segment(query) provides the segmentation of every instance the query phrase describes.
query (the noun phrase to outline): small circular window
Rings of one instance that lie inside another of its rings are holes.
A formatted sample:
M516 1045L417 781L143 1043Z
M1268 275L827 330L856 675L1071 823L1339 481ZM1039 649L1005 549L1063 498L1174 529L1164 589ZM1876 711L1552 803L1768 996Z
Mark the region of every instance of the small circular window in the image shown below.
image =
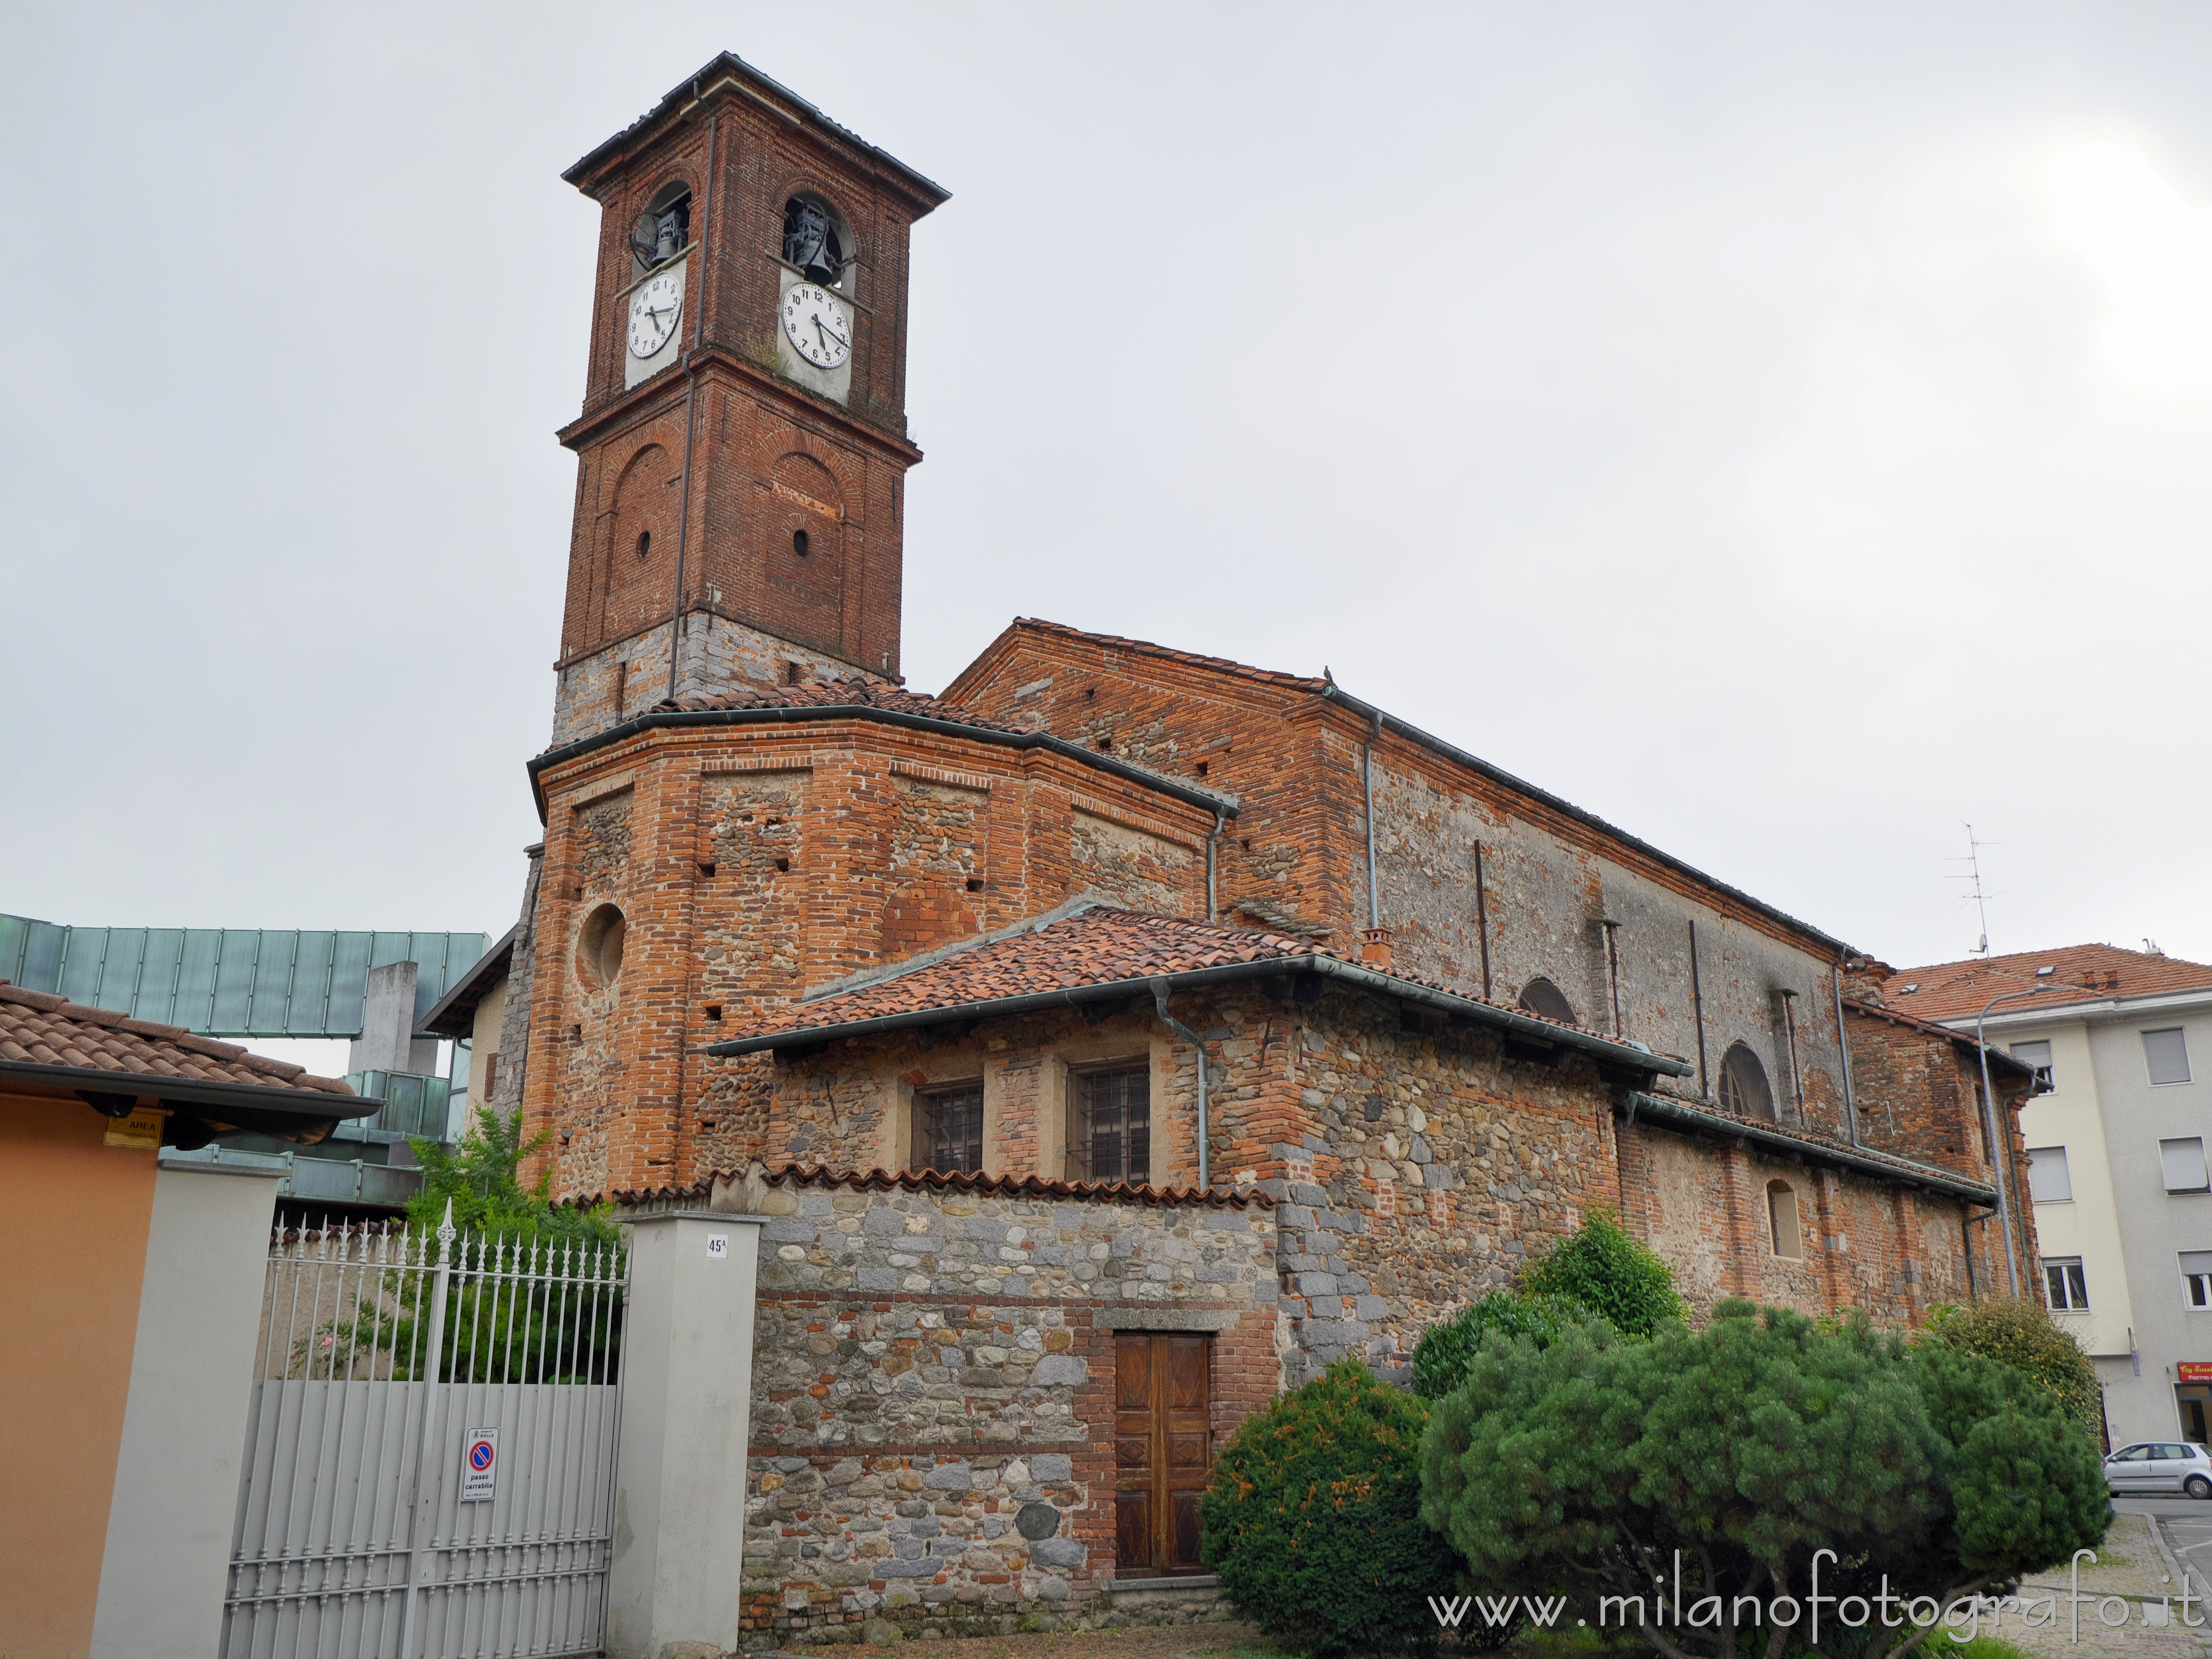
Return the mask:
M577 940L576 963L579 975L586 986L598 990L613 984L621 970L627 922L620 908L606 902L592 909L586 918Z

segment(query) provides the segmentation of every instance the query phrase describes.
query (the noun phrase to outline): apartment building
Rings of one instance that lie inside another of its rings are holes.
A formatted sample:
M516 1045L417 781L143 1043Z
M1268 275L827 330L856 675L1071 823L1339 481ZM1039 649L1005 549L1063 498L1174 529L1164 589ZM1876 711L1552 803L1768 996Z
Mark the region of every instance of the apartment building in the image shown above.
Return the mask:
M2103 944L1899 969L1886 985L1889 1006L1970 1033L1980 1018L1992 1046L2040 1069L2044 1090L2022 1107L2035 1231L2042 1255L2034 1279L2054 1316L2092 1355L2103 1383L2106 1422L2112 1443L2172 1437L2212 1443L2212 1179L2208 1179L2206 1139L2212 1127L2212 966Z

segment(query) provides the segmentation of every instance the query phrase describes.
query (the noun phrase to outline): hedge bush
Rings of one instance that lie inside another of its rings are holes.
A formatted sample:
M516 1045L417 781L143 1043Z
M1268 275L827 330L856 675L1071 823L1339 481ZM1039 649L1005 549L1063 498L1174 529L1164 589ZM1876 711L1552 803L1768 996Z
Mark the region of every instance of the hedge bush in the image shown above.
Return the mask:
M1553 1297L1578 1304L1606 1317L1626 1336L1650 1337L1664 1326L1682 1321L1686 1310L1666 1263L1656 1253L1626 1231L1613 1214L1601 1208L1587 1212L1580 1229L1523 1271L1520 1287L1525 1296Z
M1459 1385L1486 1333L1495 1330L1508 1338L1528 1337L1540 1347L1547 1345L1563 1327L1577 1324L1591 1316L1588 1308L1555 1297L1524 1297L1498 1289L1449 1318L1426 1327L1415 1346L1412 1364L1413 1392L1431 1401L1443 1398Z
M1379 1381L1358 1360L1346 1359L1244 1421L1223 1449L1201 1501L1202 1551L1231 1601L1273 1638L1318 1656L1414 1650L1431 1644L1437 1627L1426 1597L1449 1595L1461 1567L1450 1547L1420 1520L1419 1446L1427 1413L1424 1403Z
M1910 1350L1858 1315L1831 1326L1784 1310L1726 1300L1702 1332L1673 1325L1647 1341L1627 1341L1605 1320L1562 1330L1547 1347L1491 1340L1477 1350L1463 1386L1433 1407L1425 1435L1422 1515L1466 1556L1475 1595L1566 1591L1566 1620L1604 1618L1603 1596L1633 1599L1635 1613L1611 1627L1678 1659L1806 1653L1811 1631L1767 1612L1776 1594L1806 1595L1816 1551L1835 1550L1820 1573L1829 1595L1930 1597L1937 1606L1999 1589L2102 1540L2111 1514L2096 1448L2050 1396L2005 1364L1935 1342ZM1846 1625L1828 1616L1819 1632L1823 1659L1894 1659L1924 1635L1913 1623ZM1644 1619L1657 1577L1672 1597L1678 1559L1684 1623ZM1765 1597L1768 1607L1733 1627L1737 1596ZM1698 1617L1707 1601L1726 1615Z
M1940 1305L1930 1310L1928 1327L1921 1340L1960 1352L1979 1354L2014 1368L2053 1399L2096 1441L2102 1443L2104 1426L2100 1386L2093 1363L2069 1334L2057 1328L2040 1304L2026 1299L1996 1299L1966 1307Z

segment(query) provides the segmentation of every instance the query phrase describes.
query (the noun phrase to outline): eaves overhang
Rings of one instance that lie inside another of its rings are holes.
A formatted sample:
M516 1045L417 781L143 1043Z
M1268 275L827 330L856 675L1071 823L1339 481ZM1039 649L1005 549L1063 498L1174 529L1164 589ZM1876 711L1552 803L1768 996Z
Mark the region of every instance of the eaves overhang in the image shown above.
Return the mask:
M320 1091L229 1084L93 1066L70 1066L0 1059L0 1080L63 1091L85 1097L153 1098L201 1115L215 1109L240 1127L317 1143L337 1121L374 1115L385 1104L382 1098ZM300 1134L320 1126L324 1133Z
M548 805L540 777L544 771L652 730L724 726L781 725L859 720L1016 750L1044 749L1096 770L1225 818L1238 815L1239 798L1190 786L1121 760L1045 733L1008 732L856 703L778 706L742 709L673 710L648 713L534 757L527 767L540 822L548 821Z
M1132 977L773 1032L706 1045L701 1052L718 1058L805 1048L874 1033L1134 999L1151 1000L1156 984L1170 991L1252 980L1316 974L1363 990L1433 1009L1516 1036L1585 1054L1609 1071L1641 1076L1690 1076L1695 1068L1685 1061L1489 1004L1433 988L1340 959L1316 954L1294 954L1176 972Z
M1878 1154L1722 1114L1704 1110L1671 1097L1629 1090L1618 1109L1626 1120L1654 1119L1705 1135L1741 1140L1808 1161L1853 1170L1893 1182L1917 1187L1994 1209L1999 1201L1996 1188L1915 1160Z
M1348 693L1332 682L1319 695L1388 732L1439 755L1601 834L1724 896L1747 909L1815 942L1843 960L1863 954L1851 945L1705 872L1584 809Z
M651 111L596 147L561 174L563 180L580 189L602 162L648 139L668 120L688 113L695 106L727 87L801 127L808 127L858 151L893 173L913 201L918 218L950 198L951 191L827 116L817 106L730 52L719 54L662 98Z

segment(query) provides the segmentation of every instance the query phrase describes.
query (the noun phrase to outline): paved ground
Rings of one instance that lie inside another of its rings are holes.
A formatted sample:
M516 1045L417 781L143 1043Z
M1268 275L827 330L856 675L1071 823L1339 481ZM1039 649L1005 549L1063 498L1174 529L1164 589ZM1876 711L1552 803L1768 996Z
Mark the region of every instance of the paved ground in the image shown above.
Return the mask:
M2154 1516L2162 1527L2177 1563L2190 1573L2191 1592L2212 1598L2212 1501L2200 1501L2180 1498L2116 1498L2114 1506L2124 1514Z
M2199 1631L2183 1626L2178 1598L2163 1608L2160 1602L2178 1596L2179 1590L2151 1529L2155 1523L2177 1524L2172 1517L2201 1516L2212 1539L2212 1504L2191 1504L2190 1500L2133 1498L2114 1500L2119 1513L2096 1566L2084 1565L2078 1577L2081 1593L2098 1595L2100 1601L2081 1605L2077 1638L2071 1611L2062 1598L2056 1604L2057 1619L2039 1627L2025 1626L2017 1611L2006 1611L1996 1634L2039 1659L2212 1659L2212 1612L2200 1605L2193 1611L2208 1623ZM2024 1601L2066 1594L2069 1575L2062 1569L2029 1575L2020 1593ZM2100 1612L2124 1615L2125 1623L2115 1628L2102 1621Z
M925 1655L930 1659L1291 1659L1243 1624L1220 1623L1167 1627L1139 1627L1095 1632L950 1639L883 1645L809 1647L798 1651L805 1659L916 1659Z

